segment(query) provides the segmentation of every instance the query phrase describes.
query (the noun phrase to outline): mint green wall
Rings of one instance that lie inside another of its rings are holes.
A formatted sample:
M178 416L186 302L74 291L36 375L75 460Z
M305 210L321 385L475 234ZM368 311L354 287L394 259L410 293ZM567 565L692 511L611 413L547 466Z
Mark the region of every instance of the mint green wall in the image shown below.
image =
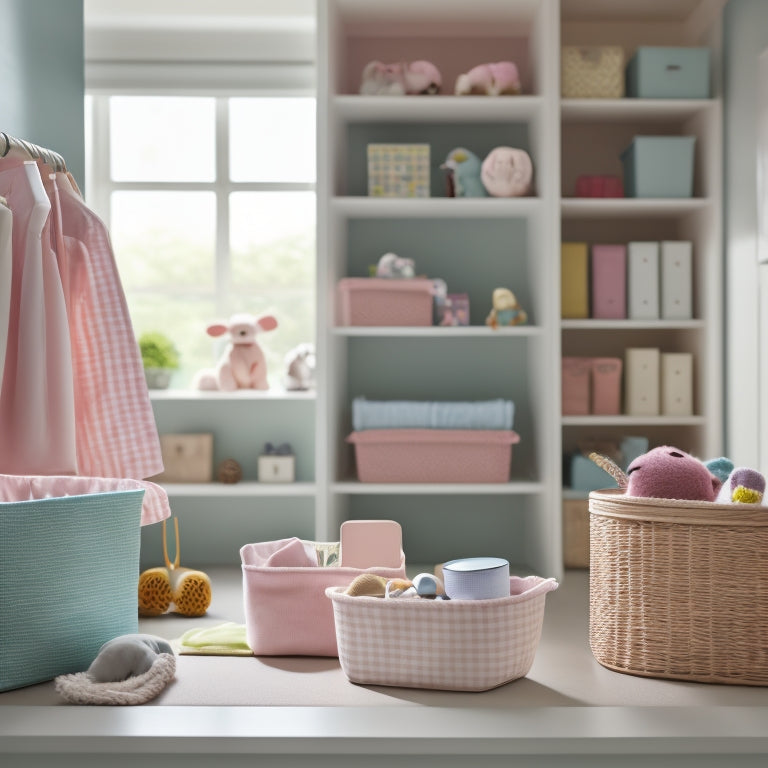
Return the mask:
M63 156L82 189L84 181L84 125L83 0L0 0L0 130L56 151Z

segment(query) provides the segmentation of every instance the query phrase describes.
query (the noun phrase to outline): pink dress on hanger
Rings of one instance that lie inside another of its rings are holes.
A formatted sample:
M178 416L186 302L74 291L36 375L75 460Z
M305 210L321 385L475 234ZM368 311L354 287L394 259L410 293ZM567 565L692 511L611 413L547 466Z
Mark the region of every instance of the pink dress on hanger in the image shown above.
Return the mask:
M13 215L12 253L13 257L8 337L0 403L0 471L7 474L30 475L65 475L78 473L75 439L74 391L69 333L63 290L55 255L51 248L48 218L51 208L36 162L25 162L0 171L0 194L6 198Z
M3 196L0 200L0 390L2 383L8 334L8 325L10 313L10 305L12 270L12 230L13 216Z
M61 218L68 262L72 356L75 374L78 421L78 461L81 474L112 477L147 478L160 473L163 468L159 439L138 349L107 230L96 214L87 207L64 173L55 173L57 201L61 208Z

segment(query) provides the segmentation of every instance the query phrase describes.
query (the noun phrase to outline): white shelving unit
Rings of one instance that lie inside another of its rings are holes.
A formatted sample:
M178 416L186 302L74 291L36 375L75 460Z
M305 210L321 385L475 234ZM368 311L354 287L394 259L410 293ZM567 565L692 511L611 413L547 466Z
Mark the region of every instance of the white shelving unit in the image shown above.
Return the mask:
M387 516L403 524L406 551L422 562L481 552L506 555L520 567L551 575L561 574L561 499L573 495L562 489L562 453L584 437L644 433L654 442L672 441L702 456L722 452L721 330L721 255L719 25L722 3L697 0L606 2L591 0L479 0L473 3L399 0L382 5L343 0L318 3L318 244L319 378L316 435L318 501L315 520L319 536L332 536L346 518ZM516 429L523 438L514 451L511 482L499 485L395 485L358 483L349 444L351 400L357 395L378 399L478 399L507 396L516 402ZM695 313L692 321L561 321L559 301L560 241L623 242L640 239L694 241ZM625 347L651 343L668 351L691 351L696 359L696 405L693 417L560 417L560 359L563 354L622 354ZM715 63L714 98L701 100L560 99L560 45L565 44L623 44L628 59L638 45L708 45ZM471 281L471 327L462 329L342 328L335 326L335 288L340 277L366 275L367 266L389 249L415 259L418 271L448 280L450 290L463 290L462 280ZM694 133L698 136L695 191L692 199L578 199L571 197L576 174L621 172L617 155L636 133ZM535 170L535 195L516 199L448 199L442 187L440 163L453 146L465 146L480 155L501 144L521 146L531 154ZM432 151L432 196L426 200L378 199L366 197L366 142L428 142ZM377 97L357 95L360 73L368 60L405 61L425 58L436 64L444 77L441 96ZM513 59L521 69L524 96L496 98L451 96L456 76L481 62ZM507 284L530 314L529 326L496 333L483 326L493 287Z

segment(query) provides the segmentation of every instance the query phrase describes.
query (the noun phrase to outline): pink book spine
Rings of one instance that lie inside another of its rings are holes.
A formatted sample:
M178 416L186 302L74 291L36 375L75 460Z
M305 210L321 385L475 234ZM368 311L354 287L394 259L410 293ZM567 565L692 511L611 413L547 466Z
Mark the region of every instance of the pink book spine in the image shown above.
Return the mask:
M592 316L597 319L626 319L626 245L592 245Z

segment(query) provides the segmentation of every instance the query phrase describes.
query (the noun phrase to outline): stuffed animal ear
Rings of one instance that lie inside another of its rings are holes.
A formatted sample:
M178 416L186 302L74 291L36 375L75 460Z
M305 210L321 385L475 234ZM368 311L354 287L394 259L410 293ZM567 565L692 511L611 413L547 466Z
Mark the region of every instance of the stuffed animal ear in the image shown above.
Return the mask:
M272 330L276 328L278 324L277 320L274 316L270 315L266 315L259 318L257 322L259 328L263 331L268 331Z
M716 498L724 482L718 477L712 474L711 479L713 490Z
M220 323L216 323L208 326L206 330L208 334L213 337L218 337L228 332L228 326Z

